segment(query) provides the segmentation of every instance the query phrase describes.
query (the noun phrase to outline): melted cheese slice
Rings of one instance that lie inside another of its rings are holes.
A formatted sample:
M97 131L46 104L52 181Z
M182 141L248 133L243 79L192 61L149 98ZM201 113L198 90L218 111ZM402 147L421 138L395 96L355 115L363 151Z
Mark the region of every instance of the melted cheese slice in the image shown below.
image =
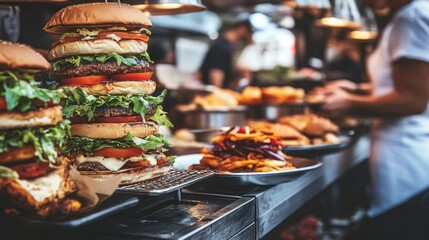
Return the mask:
M142 160L148 160L151 164L152 165L156 165L157 161L155 155L143 155L143 157L139 156L140 157L122 158L120 158L122 159L99 156L92 156L86 157L80 154L77 158L78 163L81 164L85 162L97 162L99 163L111 171L117 171L123 167L128 161L135 162Z
M144 159L149 161L151 164L152 165L157 165L157 162L156 155L143 155Z
M35 201L40 202L56 194L61 187L63 180L61 176L59 175L59 171L55 171L45 176L37 178L32 180L22 180L18 179L16 180L20 185L24 189L31 194Z

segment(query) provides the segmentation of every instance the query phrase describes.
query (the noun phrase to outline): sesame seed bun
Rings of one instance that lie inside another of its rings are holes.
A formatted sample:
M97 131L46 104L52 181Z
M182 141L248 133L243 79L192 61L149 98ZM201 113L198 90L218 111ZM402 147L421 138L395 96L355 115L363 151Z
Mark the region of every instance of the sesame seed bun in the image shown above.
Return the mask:
M50 65L43 56L28 46L22 44L18 44L4 41L0 41L0 69L5 70L10 70L33 71L46 71L50 69Z
M62 9L53 15L51 19L47 23L44 28L45 31L51 33L62 34L68 32L74 32L76 28L85 28L89 29L114 27L121 26L125 27L129 30L136 30L142 28L147 28L152 26L152 23L144 13L128 4L112 3L88 3L86 4L73 5Z

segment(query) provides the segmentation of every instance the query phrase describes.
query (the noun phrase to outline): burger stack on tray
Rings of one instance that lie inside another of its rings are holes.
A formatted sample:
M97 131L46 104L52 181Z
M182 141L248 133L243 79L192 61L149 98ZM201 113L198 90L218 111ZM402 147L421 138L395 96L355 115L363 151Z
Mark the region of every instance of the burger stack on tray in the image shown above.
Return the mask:
M64 144L66 137L70 134L69 123L63 120L61 108L58 104L62 95L60 92L45 89L40 86L40 72L49 70L50 65L43 57L28 46L6 42L0 42L0 191L0 203L2 207L16 213L27 212L44 217L55 216L77 212L81 206L74 193L78 190L69 175L70 167L69 160L61 155L60 149Z
M71 137L66 149L66 154L76 161L77 168L81 174L105 178L120 175L122 184L130 184L158 176L172 169L170 162L173 157L165 157L164 148L167 144L162 135L158 133L160 125L172 126L161 106L165 92L158 96L152 96L157 85L151 80L152 72L151 62L147 49L152 24L143 12L126 4L112 3L89 3L67 7L54 14L43 30L50 33L61 34L59 41L54 43L47 58L52 63L51 78L58 82L67 97L61 101L64 115L71 120Z

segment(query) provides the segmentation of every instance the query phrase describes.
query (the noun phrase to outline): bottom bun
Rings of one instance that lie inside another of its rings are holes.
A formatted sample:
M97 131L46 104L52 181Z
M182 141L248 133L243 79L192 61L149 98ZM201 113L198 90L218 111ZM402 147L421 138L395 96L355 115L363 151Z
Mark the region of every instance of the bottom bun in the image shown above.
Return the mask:
M173 169L171 165L165 165L163 166L159 166L139 168L135 168L125 169L119 172L115 172L100 174L94 174L94 172L79 172L83 175L90 176L96 178L101 178L105 179L106 178L120 176L121 180L120 186L133 184L161 176Z

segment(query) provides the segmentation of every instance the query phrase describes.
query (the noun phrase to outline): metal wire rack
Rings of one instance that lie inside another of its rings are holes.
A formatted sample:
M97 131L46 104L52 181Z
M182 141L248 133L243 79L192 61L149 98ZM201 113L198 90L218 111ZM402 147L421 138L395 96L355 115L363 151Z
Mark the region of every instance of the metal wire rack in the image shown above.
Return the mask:
M172 170L161 176L156 178L147 180L139 183L119 187L116 192L120 193L129 194L135 194L140 195L153 196L165 194L173 192L181 189L190 185L194 183L205 179L215 174L213 171L201 171L179 170Z

